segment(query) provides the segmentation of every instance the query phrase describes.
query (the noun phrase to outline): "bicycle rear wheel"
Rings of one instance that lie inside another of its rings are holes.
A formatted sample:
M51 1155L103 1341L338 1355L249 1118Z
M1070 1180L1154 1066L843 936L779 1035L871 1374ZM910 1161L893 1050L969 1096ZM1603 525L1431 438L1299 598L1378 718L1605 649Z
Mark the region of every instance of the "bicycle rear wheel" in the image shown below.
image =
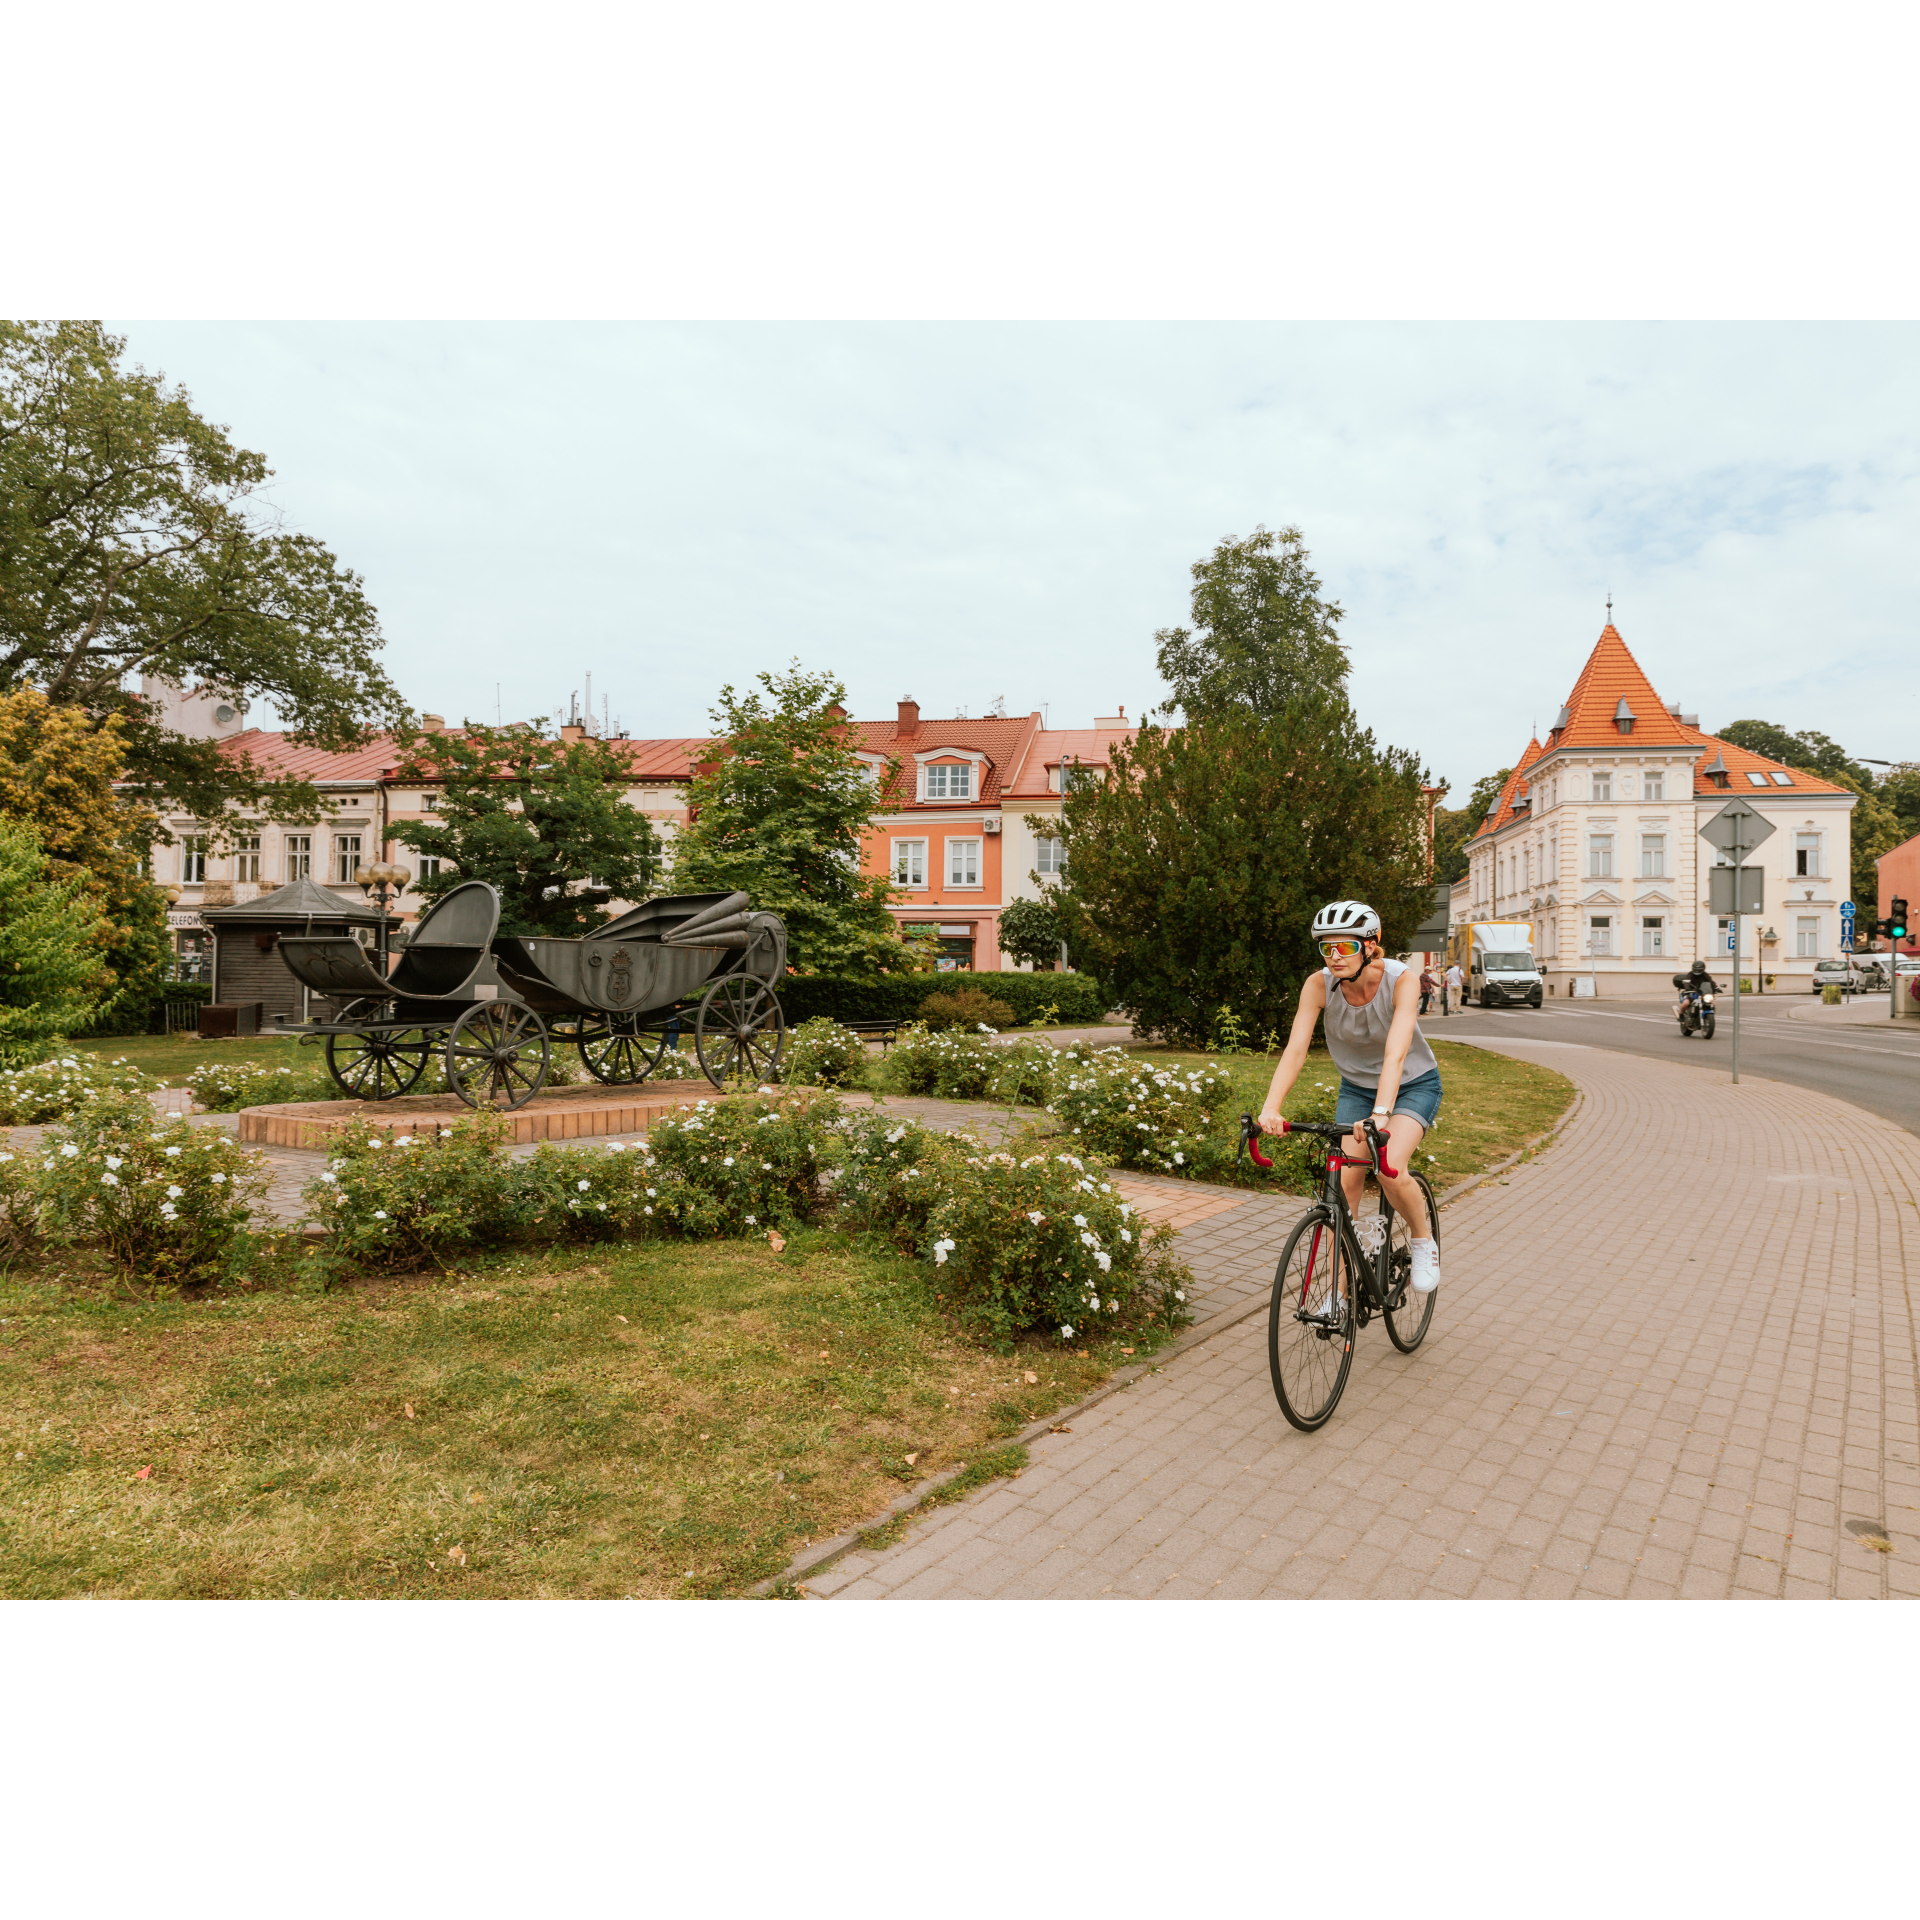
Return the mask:
M1298 1222L1284 1248L1276 1273L1270 1308L1269 1357L1275 1396L1285 1417L1298 1430L1311 1433L1325 1423L1336 1407L1351 1367L1354 1323L1352 1308L1355 1273L1341 1251L1339 1227L1330 1212L1317 1209ZM1338 1277L1343 1277L1349 1306L1343 1326L1334 1327L1314 1317L1323 1310Z
M1412 1353L1424 1339L1430 1323L1438 1290L1421 1293L1410 1288L1411 1261L1410 1234L1406 1221L1396 1210L1390 1215L1390 1260L1386 1311L1383 1316L1391 1343L1402 1353ZM1437 1206L1429 1182L1417 1172L1412 1175L1421 1188L1426 1204L1431 1233L1438 1247L1440 1235Z

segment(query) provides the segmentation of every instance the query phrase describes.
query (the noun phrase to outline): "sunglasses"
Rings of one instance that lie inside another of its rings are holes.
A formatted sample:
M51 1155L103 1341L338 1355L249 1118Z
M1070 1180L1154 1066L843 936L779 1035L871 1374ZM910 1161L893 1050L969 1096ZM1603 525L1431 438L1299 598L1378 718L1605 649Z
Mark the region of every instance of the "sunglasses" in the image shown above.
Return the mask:
M1318 942L1319 950L1327 960L1336 960L1354 957L1363 953L1365 941L1353 939L1335 939Z

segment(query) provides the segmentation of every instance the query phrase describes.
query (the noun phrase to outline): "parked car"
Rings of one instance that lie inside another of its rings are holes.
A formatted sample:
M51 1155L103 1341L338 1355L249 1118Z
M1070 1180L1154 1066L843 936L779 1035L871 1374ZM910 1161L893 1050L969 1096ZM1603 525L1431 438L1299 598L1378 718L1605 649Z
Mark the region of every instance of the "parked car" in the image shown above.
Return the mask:
M1884 971L1873 961L1855 957L1820 960L1816 962L1811 983L1811 991L1817 994L1828 984L1856 991L1864 990L1875 985L1884 988L1887 983Z

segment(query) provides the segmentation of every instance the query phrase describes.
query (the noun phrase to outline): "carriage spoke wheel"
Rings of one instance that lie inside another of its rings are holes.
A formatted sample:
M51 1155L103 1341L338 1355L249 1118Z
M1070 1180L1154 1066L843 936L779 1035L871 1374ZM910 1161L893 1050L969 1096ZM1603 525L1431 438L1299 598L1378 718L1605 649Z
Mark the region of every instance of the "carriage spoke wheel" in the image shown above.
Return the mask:
M724 1088L730 1079L742 1078L754 1086L773 1080L784 1046L786 1026L779 1000L766 985L743 974L730 975L711 986L700 1002L695 1021L695 1050L701 1068L715 1088Z
M325 1053L327 1068L336 1085L347 1098L376 1101L392 1100L409 1092L420 1079L432 1049L431 1037L419 1029L327 1035Z
M492 1001L479 1003L464 1012L449 1034L445 1053L447 1086L471 1106L492 1105L514 1110L538 1094L547 1076L550 1052L547 1030L539 1015L527 1007Z
M581 1020L573 1037L587 1072L604 1084L625 1085L645 1080L654 1070L667 1047L667 1025L643 1026L636 1014L615 1014Z

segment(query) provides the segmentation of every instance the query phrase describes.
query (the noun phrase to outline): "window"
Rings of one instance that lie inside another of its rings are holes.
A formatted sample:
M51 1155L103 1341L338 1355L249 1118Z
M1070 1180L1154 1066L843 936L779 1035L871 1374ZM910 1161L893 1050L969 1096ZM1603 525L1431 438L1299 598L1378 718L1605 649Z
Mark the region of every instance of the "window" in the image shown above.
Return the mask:
M286 843L287 882L311 877L312 867L312 837L308 835L288 835Z
M362 841L360 834L348 835L336 835L334 841L334 885L352 884L356 869L361 865Z
M1595 772L1590 779L1590 796L1593 801L1608 801L1612 799L1612 775L1608 772Z
M1769 784L1765 773L1760 771L1748 770L1746 776L1753 787L1764 787Z
M1589 922L1589 953L1595 955L1612 955L1612 916L1592 916Z
M1819 958L1819 916L1802 916L1797 918L1796 943L1796 958Z
M1609 834L1592 834L1590 838L1590 861L1589 878L1613 877L1613 836Z
M416 881L424 883L438 879L442 871L442 856L420 855L417 861Z
M933 765L926 768L926 798L930 800L938 799L965 800L971 797L971 783L972 767L968 765Z
M1641 955L1656 956L1664 953L1664 918L1660 916L1648 916L1641 919L1640 928L1640 950Z
M1796 876L1820 877L1821 835L1802 833L1796 835L1794 853L1794 872Z
M1645 771L1642 776L1642 799L1650 801L1664 800L1664 775L1661 770Z
M1661 833L1643 833L1640 837L1641 862L1640 872L1641 878L1656 878L1665 877L1666 836Z
M949 885L955 887L976 887L980 885L980 852L981 842L977 839L948 839L947 846Z
M203 884L207 876L207 835L188 835L182 841L182 857L181 876L183 885Z
M234 877L236 881L258 883L261 878L261 840L259 835L242 835L236 841Z
M1791 775L1787 772L1775 770L1771 773L1770 777L1774 785L1780 787L1792 787L1794 783Z
M893 841L893 879L895 884L903 887L922 888L926 885L925 855L927 842L923 839L902 839Z
M1073 764L1063 766L1060 771L1060 790L1064 793L1088 786L1099 779L1099 768Z
M1059 837L1042 837L1036 839L1036 871L1042 874L1058 875L1065 871L1062 841Z

